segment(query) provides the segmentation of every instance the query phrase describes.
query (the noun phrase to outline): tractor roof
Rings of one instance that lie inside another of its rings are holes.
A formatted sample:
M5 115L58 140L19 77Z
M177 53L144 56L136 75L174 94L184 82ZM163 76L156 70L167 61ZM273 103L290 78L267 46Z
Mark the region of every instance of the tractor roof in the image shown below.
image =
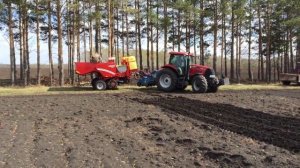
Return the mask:
M193 54L188 52L180 52L172 51L168 53L171 55L178 55L189 56L193 56Z

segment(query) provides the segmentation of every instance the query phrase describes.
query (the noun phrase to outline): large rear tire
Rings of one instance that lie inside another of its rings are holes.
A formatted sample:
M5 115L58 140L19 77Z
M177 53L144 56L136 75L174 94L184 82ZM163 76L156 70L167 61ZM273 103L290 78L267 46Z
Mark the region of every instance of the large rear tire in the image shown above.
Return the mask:
M205 77L201 75L196 75L198 76L193 77L192 82L192 88L193 92L200 93L205 93L207 91L208 87L207 81Z
M95 80L93 83L93 89L96 90L105 90L107 87L106 83L105 82L105 81L98 79L99 80Z
M163 70L159 71L156 80L157 78L156 84L157 82L157 88L162 91L169 92L171 92L175 90L176 89L176 85L177 79L178 78L175 72L174 72L170 69L161 69Z

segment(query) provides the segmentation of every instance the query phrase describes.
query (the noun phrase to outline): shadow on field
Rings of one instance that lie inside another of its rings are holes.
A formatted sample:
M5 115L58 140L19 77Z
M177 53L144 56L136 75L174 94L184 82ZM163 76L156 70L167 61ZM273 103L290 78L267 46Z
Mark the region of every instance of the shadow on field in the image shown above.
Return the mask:
M68 91L72 92L73 91L93 91L92 87L52 87L47 90L50 92L55 92Z
M300 152L300 119L272 115L250 109L246 109L226 104L218 104L194 100L182 97L166 97L162 95L158 95L153 98L143 99L134 98L133 100L146 104L158 106L165 110L167 113L178 114L210 124L214 125L220 128L246 136L270 144L281 147L293 152L298 153Z
M181 94L195 93L190 90L176 90L172 92L165 92L158 90L156 86L151 86L153 87L141 87L129 88L129 89L134 91L138 91L149 94L152 93L160 93L164 94L168 93L172 94L173 93L179 94L178 93L180 94L183 93ZM198 92L197 94L199 94Z

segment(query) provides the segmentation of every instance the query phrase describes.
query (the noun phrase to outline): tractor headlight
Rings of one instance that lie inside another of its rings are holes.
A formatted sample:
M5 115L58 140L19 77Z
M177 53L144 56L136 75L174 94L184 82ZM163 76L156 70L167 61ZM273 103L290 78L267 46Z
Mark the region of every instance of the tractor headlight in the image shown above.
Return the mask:
M215 78L217 76L213 75L209 75L210 78Z

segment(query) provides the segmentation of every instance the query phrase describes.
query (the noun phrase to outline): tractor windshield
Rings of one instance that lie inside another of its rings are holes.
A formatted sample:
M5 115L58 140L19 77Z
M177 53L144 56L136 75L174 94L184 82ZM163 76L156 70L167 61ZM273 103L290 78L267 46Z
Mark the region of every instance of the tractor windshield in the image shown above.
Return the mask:
M187 66L186 63L187 65L187 59L188 57L180 55L171 55L170 58L170 62L168 63L175 65L177 67L183 68Z
M189 58L188 56L178 55L171 55L170 58L169 64L171 64L175 66L176 66L177 69L180 76L182 75L186 75L187 71L188 73L189 65Z

